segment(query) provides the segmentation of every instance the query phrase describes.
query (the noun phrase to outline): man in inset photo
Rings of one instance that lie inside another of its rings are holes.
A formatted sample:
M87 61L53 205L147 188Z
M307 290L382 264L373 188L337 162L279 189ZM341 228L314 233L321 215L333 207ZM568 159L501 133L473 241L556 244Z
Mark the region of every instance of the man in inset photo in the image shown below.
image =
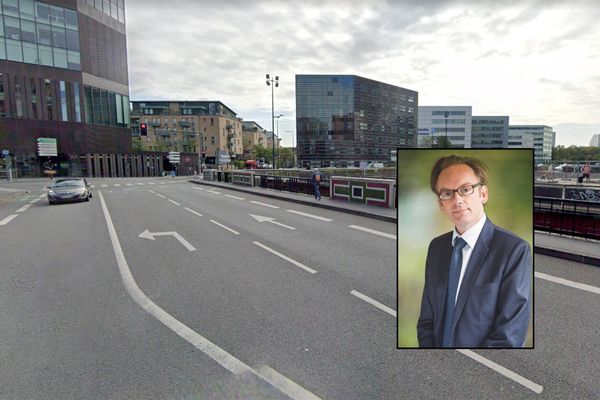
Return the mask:
M454 226L453 230L433 239L429 245L425 268L425 280L417 329L419 347L470 348L516 348L524 346L527 334L531 308L531 293L532 263L530 246L527 242L514 234L496 225L486 216L485 205L494 194L488 192L488 167L479 159L465 156L450 155L437 159L431 170L430 183L438 207ZM510 209L511 203L503 206Z

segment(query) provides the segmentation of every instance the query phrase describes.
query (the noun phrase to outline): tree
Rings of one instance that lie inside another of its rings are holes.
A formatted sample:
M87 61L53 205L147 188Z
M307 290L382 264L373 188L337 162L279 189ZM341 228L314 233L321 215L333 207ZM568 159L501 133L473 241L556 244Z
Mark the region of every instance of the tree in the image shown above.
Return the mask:
M279 167L288 168L292 168L294 165L294 154L293 149L280 147L279 150L279 157L280 163Z
M441 136L437 138L435 147L440 148L451 148L452 146L452 144L450 140L445 136Z

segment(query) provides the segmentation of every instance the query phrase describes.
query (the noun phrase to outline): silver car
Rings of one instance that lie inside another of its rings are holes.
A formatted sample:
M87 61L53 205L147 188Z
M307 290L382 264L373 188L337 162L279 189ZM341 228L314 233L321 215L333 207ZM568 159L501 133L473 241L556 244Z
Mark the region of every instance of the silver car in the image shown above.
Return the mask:
M47 187L49 190L47 196L49 203L51 204L67 202L88 201L92 196L92 191L90 185L85 178L66 178L62 179L57 179L52 185Z

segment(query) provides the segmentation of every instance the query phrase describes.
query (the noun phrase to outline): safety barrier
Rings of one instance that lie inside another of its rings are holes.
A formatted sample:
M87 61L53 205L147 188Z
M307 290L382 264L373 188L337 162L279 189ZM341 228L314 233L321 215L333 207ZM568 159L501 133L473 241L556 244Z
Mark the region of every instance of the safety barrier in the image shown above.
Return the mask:
M395 208L395 180L385 179L357 178L352 178L335 176L330 179L332 191L331 199L336 200L359 203L376 206L391 208Z
M589 239L600 239L600 202L594 201L560 199L548 197L534 197L534 225L535 229L549 232L562 234Z

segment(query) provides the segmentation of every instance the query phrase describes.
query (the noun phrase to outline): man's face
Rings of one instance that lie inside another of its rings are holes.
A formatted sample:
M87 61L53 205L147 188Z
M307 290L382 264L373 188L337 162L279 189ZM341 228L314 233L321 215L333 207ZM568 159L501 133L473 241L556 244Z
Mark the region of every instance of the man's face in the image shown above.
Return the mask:
M454 224L459 234L462 234L478 222L484 214L484 205L488 199L488 191L486 186L477 186L472 194L461 197L458 193L454 193L452 198L448 200L440 200L438 197L438 203L440 208ZM464 187L480 183L473 170L467 164L457 164L446 168L441 172L438 178L436 188L438 193L442 190L454 190Z

